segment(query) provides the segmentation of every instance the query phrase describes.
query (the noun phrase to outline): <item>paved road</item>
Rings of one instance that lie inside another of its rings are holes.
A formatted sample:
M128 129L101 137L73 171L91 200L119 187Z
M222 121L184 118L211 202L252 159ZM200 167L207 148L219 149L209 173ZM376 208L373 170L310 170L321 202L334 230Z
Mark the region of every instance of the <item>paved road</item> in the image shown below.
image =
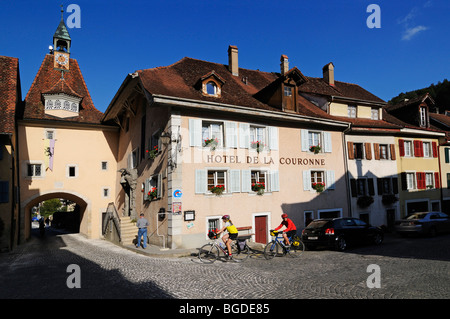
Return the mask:
M359 247L344 253L324 250L306 251L300 259L284 257L267 261L260 255L255 255L244 263L226 262L219 261L211 265L202 264L195 257L171 258L153 258L124 249L103 240L88 240L77 234L49 234L43 239L33 236L29 242L20 246L13 252L0 254L0 298L136 298L183 299L187 298L200 299L210 298L233 299L317 298L336 299L355 299L450 298L450 235L441 235L434 238L401 238L389 235L382 246ZM367 279L373 273L366 270L371 263L379 266L381 288L367 288ZM68 265L78 265L80 277L74 277L78 272L68 271ZM68 277L71 284L80 282L81 288L67 288Z

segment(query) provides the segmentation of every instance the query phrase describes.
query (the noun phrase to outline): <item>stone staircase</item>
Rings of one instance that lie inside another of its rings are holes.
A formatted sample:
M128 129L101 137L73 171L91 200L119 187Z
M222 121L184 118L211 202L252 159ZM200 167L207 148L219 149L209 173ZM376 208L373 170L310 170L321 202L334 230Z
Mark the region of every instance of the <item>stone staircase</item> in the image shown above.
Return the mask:
M122 216L120 220L121 235L122 245L126 246L131 245L135 245L134 241L136 240L138 230L136 226L136 223L131 221L131 219L129 216L125 217Z

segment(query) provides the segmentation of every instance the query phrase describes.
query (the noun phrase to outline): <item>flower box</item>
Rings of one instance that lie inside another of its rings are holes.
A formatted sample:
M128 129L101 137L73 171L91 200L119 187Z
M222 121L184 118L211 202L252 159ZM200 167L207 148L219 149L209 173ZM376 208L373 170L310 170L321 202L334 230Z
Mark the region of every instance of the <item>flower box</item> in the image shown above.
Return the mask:
M385 205L389 205L393 204L398 201L398 198L393 194L384 194L386 195L382 195L382 203Z
M259 141L254 141L252 142L251 143L251 148L255 149L258 153L264 150L266 145L263 143Z
M219 143L217 138L213 138L209 139L205 139L203 142L203 146L206 147L210 147L211 150L215 150Z
M321 149L320 145L316 145L318 146L312 146L309 148L310 152L314 152L312 153L317 154L321 151Z
M374 201L373 197L365 195L365 196L358 197L357 201L357 205L362 208L365 208L371 205Z
M255 183L252 183L252 190L256 192L257 192L258 195L263 195L265 190L265 183L259 182Z
M316 192L320 193L324 191L325 187L325 183L322 182L312 183L312 188L316 190Z
M157 158L156 157L159 153L158 146L154 146L154 148L153 149L149 151L150 150L146 150L146 152L149 158L153 160L153 159Z
M150 201L155 200L157 197L157 189L158 188L154 187L147 193L147 200Z
M212 187L211 190L212 193L219 196L220 195L225 191L225 186L223 185L216 185Z

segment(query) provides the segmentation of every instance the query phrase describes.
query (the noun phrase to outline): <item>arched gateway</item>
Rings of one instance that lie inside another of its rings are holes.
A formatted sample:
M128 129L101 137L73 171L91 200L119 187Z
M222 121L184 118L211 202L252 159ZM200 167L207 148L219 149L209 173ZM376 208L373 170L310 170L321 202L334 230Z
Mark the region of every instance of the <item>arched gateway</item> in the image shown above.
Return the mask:
M20 189L18 193L20 204L20 243L30 236L30 209L38 203L51 198L62 198L77 203L80 208L80 233L89 238L97 238L101 236L101 225L102 213L107 210L108 203L115 201L115 188L116 178L121 175L117 172L117 128L101 124L102 113L95 108L77 61L71 57L71 39L62 17L61 21L53 37L54 43L65 43L49 50L51 51L46 55L18 113L17 127Z

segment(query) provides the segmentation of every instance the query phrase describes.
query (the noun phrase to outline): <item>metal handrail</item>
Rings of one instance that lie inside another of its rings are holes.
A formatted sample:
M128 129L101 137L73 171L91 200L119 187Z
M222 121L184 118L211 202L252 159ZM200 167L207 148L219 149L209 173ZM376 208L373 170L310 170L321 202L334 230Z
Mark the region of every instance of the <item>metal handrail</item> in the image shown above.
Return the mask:
M104 218L103 227L103 235L106 233L106 229L109 221L112 219L113 222L116 229L118 233L119 239L121 242L121 232L120 221L120 217L117 211L113 202L112 202L108 204L106 214Z

